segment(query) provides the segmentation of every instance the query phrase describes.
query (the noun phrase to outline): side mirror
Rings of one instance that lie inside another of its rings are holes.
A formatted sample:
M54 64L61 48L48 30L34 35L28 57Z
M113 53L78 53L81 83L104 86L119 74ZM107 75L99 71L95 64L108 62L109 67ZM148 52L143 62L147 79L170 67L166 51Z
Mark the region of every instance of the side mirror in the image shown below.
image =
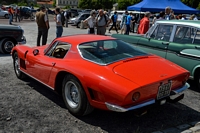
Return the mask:
M34 57L35 56L39 54L39 50L37 49L36 48L33 52Z

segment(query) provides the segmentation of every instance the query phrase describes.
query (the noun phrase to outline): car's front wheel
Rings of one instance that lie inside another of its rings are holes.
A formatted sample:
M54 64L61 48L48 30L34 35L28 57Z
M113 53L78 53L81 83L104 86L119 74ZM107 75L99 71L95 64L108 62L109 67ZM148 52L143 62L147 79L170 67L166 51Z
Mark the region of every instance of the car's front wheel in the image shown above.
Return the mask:
M10 17L8 16L10 15L6 14L3 16L7 19Z
M81 116L86 115L92 112L93 111L93 107L90 104L85 93L85 92L80 83L76 77L70 74L66 75L63 81L62 88L62 93L63 99L67 108L68 108L69 112L73 114L74 115Z
M0 41L0 52L3 53L7 54L11 53L12 48L16 45L15 44L13 40L8 38L4 38L4 39Z
M17 78L22 79L26 76L25 75L22 71L21 73L20 67L20 64L18 56L18 54L16 51L13 56L13 64L15 73L17 77Z

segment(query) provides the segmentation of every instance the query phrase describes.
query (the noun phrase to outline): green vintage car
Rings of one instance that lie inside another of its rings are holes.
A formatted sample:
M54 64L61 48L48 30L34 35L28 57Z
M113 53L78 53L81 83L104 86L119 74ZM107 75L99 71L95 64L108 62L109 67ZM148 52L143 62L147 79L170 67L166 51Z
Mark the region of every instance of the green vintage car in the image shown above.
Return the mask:
M199 89L200 87L200 21L188 20L159 20L151 27L145 35L126 35L114 34L111 36L122 40L123 40L132 44L147 52L155 54L167 59L181 66L186 69L190 72L190 78L195 80L198 86Z

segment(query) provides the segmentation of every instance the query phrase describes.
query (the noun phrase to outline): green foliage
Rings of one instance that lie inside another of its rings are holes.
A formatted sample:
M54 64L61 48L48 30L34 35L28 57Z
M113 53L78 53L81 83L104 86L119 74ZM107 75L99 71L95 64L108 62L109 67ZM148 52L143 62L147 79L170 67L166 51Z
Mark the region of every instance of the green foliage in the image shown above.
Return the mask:
M112 8L114 3L115 3L115 0L79 0L79 4L78 7L84 9L111 9Z
M181 0L182 2L188 6L189 6L196 9L197 8L198 8L200 3L199 0Z
M22 0L16 5L21 6L28 6L28 5L26 0Z
M138 3L142 1L143 0L118 0L118 8L122 10L126 10L128 6L130 6Z
M198 9L200 10L200 1L197 8Z
M56 7L56 0L53 0L53 2L52 6L55 7Z
M72 8L68 5L64 7L64 9L68 9Z

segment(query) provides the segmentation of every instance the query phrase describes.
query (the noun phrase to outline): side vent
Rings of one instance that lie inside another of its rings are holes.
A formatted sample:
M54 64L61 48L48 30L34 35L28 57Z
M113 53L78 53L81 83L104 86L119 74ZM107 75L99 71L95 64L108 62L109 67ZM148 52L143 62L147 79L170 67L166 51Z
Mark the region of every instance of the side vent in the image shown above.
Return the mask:
M25 60L24 60L20 58L20 67L24 69L26 69Z
M89 93L92 100L94 100L95 97L94 96L93 92L91 88L88 88Z

